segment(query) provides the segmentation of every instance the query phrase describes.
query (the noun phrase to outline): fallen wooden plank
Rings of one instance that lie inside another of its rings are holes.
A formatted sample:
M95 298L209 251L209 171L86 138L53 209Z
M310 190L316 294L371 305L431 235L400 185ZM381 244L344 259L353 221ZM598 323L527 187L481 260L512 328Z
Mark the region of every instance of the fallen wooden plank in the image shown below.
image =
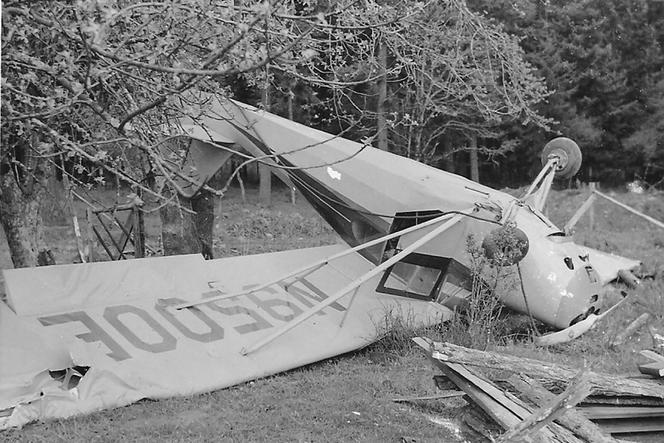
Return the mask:
M461 389L472 399L474 403L478 406L490 417L505 430L509 429L521 422L521 418L517 415L510 408L505 406L470 382L466 380L460 375L441 364L439 368Z
M606 434L594 423L574 409L570 409L555 419L557 422L574 433L578 437L590 443L615 443L615 440L611 436ZM535 380L522 374L515 374L506 381L511 385L525 398L538 406L542 406L556 398L555 395L550 392L543 387Z
M612 342L611 341L610 347L614 348L618 348L622 346L627 340L630 337L649 322L651 318L650 313L643 313L633 321L623 330L618 334L616 336Z
M506 429L508 429L518 423L531 413L525 408L515 404L504 396L500 390L485 380L471 373L461 365L450 363L444 363L436 359L432 358L428 351L426 342L419 338L415 338L414 341L427 352L427 355L432 363L442 371L446 377L450 379L454 384L465 392L481 407L486 404L485 412L493 418L498 423Z
M619 406L664 406L664 400L659 398L651 397L625 396L614 396L610 397L606 396L598 396L592 395L585 399L581 406L592 405Z
M439 394L427 396L406 397L396 398L392 399L393 402L409 402L427 400L435 400L448 398L457 397L465 395L464 391L448 391Z
M432 363L442 371L451 380L471 398L473 402L483 410L489 417L506 430L513 428L530 416L531 412L524 403L517 399L515 401L507 397L503 392L490 382L482 378L461 365L452 363L444 363L432 357L429 352L428 342L421 338L415 338L414 341L424 350ZM540 428L524 441L561 442L580 442L569 431L557 425Z
M639 371L644 374L652 375L659 378L664 376L664 356L661 355L649 350L643 350L639 353L651 361L648 363L638 365Z
M664 356L650 350L643 350L638 353L654 361L659 362L664 362Z
M596 422L604 432L608 432L612 434L631 433L656 432L664 431L664 420L658 417L653 418L641 418L619 419L615 419L597 420Z
M517 426L531 415L530 410L525 406L521 400L517 399L513 401L506 396L498 393L499 391L495 386L487 392L472 382L467 380L457 373L456 376L460 377L462 381L457 380L461 387L468 395L472 399L473 403L480 407L483 411L504 429L511 429ZM502 441L523 441L580 443L580 441L568 430L556 424L552 424L535 430L527 436L520 436L520 438L504 440ZM517 414L523 415L524 419L519 418ZM452 373L457 372L449 368ZM514 423L511 427L508 423ZM450 378L454 379L457 377L453 376ZM483 382L481 385L486 387Z
M516 401L507 397L504 392L503 392L489 381L482 378L461 365L453 363L447 363L446 365L452 370L481 390L486 393L497 402L507 408L517 416L521 420L525 420L531 415L531 411L520 400Z
M475 366L488 369L505 370L517 373L526 373L533 377L564 387L575 375L577 370L568 366L527 358L522 358L495 352L481 351L454 345L447 343L433 342L427 339L423 339L433 352L433 357L443 362L459 363L468 366ZM594 395L647 397L664 400L664 385L654 380L646 379L637 380L615 375L594 372L588 371Z
M422 338L415 338L414 341L427 352L427 355L434 365L440 369L448 379L461 389L490 417L498 424L506 430L519 423L521 419L517 414L497 401L488 394L480 389L464 378L445 364L437 360L431 358L427 348L427 344Z
M660 378L664 377L664 364L660 363L651 363L647 364L637 365L640 372L647 375L651 375L655 377Z
M538 431L562 415L569 409L573 407L590 394L591 390L590 382L587 373L582 372L570 382L565 391L542 406L518 425L511 429L500 437L499 442L508 442L527 439L532 437Z
M652 407L630 406L584 406L579 408L578 407L579 412L589 419L593 420L600 419L625 418L632 418L639 417L643 418L650 417L664 417L664 407Z

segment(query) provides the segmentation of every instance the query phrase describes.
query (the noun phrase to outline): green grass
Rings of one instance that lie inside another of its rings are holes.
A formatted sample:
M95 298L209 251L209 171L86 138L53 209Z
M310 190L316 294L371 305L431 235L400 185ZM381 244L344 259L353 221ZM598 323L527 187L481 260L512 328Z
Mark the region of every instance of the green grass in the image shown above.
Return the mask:
M11 430L0 435L10 441L185 441L399 441L401 437L414 437L419 441L450 441L450 433L428 420L417 405L392 403L393 397L434 393L430 367L422 360L393 362L389 364L376 364L363 352L338 358L239 386L193 397L141 402L133 405L77 418L29 425L21 430ZM452 406L439 405L434 412L447 415L452 413Z
M217 237L214 242L215 257L252 254L326 245L335 243L339 241L334 231L308 204L301 195L297 197L295 206L290 201L290 193L282 189L272 195L272 205L268 208L257 203L258 197L254 189L247 189L247 203L243 203L237 194L237 190L232 189L230 195L222 201L220 210L221 216L215 227Z
M392 331L376 344L357 352L257 381L199 396L142 402L125 407L76 418L31 424L22 429L0 433L0 440L15 441L265 441L398 441L402 438L413 438L419 441L451 441L455 439L455 429L432 422L432 416L453 420L464 400L424 401L412 403L393 403L393 397L430 395L436 392L432 378L436 372L409 340L414 335L426 335L435 339L467 344L467 325L460 319L440 327L415 330L405 320L386 319ZM596 248L643 260L645 274L654 274L655 278L644 280L625 305L606 318L593 330L571 343L546 349L536 347L528 341L529 325L522 317L502 317L499 330L492 338L489 349L581 367L585 365L597 371L636 374L637 351L652 346L646 329L638 333L622 349L613 350L608 346L617 333L642 312L651 312L654 325L664 330L664 231L604 201L598 201L595 208L595 226L589 230L587 215L580 221L575 235L578 241ZM249 190L247 203L243 203L235 192L222 202L214 251L219 257L313 246L337 242L337 236L300 196L296 205L290 205L288 192L277 191L271 208L259 206L255 193ZM561 227L587 196L583 191L558 191L552 193L548 213ZM60 264L76 256L71 229L65 226L50 226L47 232ZM646 212L657 219L664 220L664 195L618 194L616 198ZM147 223L150 244L158 247L158 217L153 213ZM607 306L620 299L616 291L608 291L606 299ZM463 435L467 440L475 441L476 437Z

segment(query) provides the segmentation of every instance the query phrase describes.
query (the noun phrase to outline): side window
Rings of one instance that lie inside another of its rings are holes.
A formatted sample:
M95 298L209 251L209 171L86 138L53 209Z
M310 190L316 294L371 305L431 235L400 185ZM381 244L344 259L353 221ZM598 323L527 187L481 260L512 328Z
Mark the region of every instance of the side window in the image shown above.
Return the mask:
M440 210L426 210L424 211L417 211L396 213L389 232L392 233L397 232L439 216L443 214ZM396 237L386 242L381 261L382 263L394 255L399 252L398 244L400 237Z
M451 308L458 306L464 303L471 291L472 283L469 270L465 266L453 259L445 257L412 253L386 270L376 290L377 292L437 302ZM440 216L442 212L437 210L420 211L397 213L390 229L391 234ZM381 261L386 261L400 251L399 244L400 236L386 242Z
M409 255L399 262L387 269L380 282L377 289L378 292L426 300L435 300L442 282L449 259L445 258L414 253Z

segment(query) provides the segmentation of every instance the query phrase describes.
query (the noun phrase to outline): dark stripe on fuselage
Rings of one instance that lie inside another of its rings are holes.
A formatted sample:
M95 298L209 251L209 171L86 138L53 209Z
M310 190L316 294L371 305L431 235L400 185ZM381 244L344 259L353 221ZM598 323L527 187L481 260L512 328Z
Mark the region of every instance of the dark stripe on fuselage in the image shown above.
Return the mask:
M301 169L284 169L300 192L315 209L349 245L356 246L360 244L387 234L391 225L380 217L373 214L369 211ZM274 152L262 141L234 123L229 121L232 125L253 143L264 155L276 156L276 163L291 168L297 166ZM377 247L370 248L358 252L375 264L380 263L382 252L382 244Z

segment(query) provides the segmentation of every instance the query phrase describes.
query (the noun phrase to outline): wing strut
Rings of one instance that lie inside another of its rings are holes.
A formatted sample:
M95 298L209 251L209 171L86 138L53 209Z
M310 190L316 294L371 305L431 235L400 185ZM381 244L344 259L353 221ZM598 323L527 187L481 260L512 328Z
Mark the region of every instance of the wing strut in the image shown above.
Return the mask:
M328 257L304 266L286 275L274 279L253 288L247 290L210 297L200 300L173 305L170 308L179 310L214 301L226 299L249 294L260 291L268 287L303 273L309 271L305 276L312 273L336 259L383 242L402 235L419 230L438 223L453 216L454 215L448 213L427 221L387 235L360 245L350 248ZM475 210L460 211L458 217L462 214L468 214L474 211Z
M347 295L351 291L387 269L423 245L452 227L460 221L466 215L472 212L474 210L461 211L445 223L415 241L396 254L392 257L361 276L331 296L282 326L273 333L267 336L241 351L242 355L247 355L259 349L302 323L323 309Z

